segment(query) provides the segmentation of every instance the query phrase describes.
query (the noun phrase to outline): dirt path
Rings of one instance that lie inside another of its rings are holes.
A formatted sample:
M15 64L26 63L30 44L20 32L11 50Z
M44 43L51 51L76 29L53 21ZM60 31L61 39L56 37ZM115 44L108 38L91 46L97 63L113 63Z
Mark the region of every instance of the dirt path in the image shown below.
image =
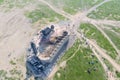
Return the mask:
M103 68L106 73L108 80L115 80L115 77L110 74L112 74L114 73L109 70L108 69L107 65L105 64L102 58L104 56L98 54L102 54L101 53L97 51L99 50L95 50L97 49L93 46L94 45L90 43L90 41L93 42L93 41L88 39L88 38L85 37L83 33L78 33L77 31L77 35L78 39L82 39L81 38L85 40L87 42L95 56L97 57L103 67ZM97 44L96 43L96 45L97 45ZM102 49L101 48L101 50L102 50ZM108 56L108 55L107 54L107 56Z
M72 15L71 15L67 13L62 10L58 9L57 8L46 1L44 0L37 0L41 2L42 2L48 6L54 11L59 14L71 20L72 19Z
M93 47L92 49L91 49L100 62L104 69L104 70L106 73L108 80L115 80L115 77L110 74L112 74L114 73L109 70L108 69L107 65L105 64L101 56L99 55L98 54Z
M69 58L65 60L67 62L73 58L79 50L80 48L80 44L77 49L73 54L73 55L69 57Z
M76 34L78 33L76 32L81 22L84 21L84 19L91 12L94 11L96 8L98 8L98 7L111 0L105 0L99 4L92 7L92 8L85 12L84 13L77 13L76 15L73 16L73 17L68 16L68 14L65 14L60 11L57 10L52 6L49 3L47 3L44 1L45 4L47 4L48 6L51 7L51 9L53 9L54 11L64 16L65 17L69 18L71 20L73 21L71 22L70 27L72 30ZM115 66L114 66L117 70L120 71L119 66L118 64L116 64L116 62L109 57L106 53L103 54L103 56L106 56L107 59L110 61L110 63L114 65L115 64ZM102 65L101 63L106 71L106 65L103 63L103 61L101 61L100 57L98 57L98 55L96 54L97 57L97 56ZM55 72L59 69L59 67L56 68L55 71L53 70L54 74L51 75L54 76ZM74 57L75 54L72 55L68 60L70 60L71 58ZM97 47L97 50L100 51L100 49ZM110 80L115 80L111 78ZM43 1L43 0L39 0L39 1ZM74 28L73 25L74 25ZM96 47L96 46L95 46ZM94 52L94 51L93 51ZM101 52L100 52L101 53ZM104 55L105 54L105 55ZM65 61L66 62L66 61Z
M108 2L112 0L104 0L104 1L98 4L93 6L93 7L88 10L84 12L83 13L79 12L76 14L75 14L73 18L74 18L74 21L78 22L79 24L81 20L81 23L84 19L85 18L86 18L88 14L95 10L99 7Z
M88 10L84 13L82 13L86 16L90 13L95 10L99 7L108 2L112 0L104 0L104 1L94 6Z
M73 55L69 57L69 58L64 61L63 61L58 65L55 66L53 70L48 77L48 80L52 80L55 74L61 67L64 68L65 68L67 62L72 59L79 50L80 48L80 44L77 49L73 54Z
M87 22L91 23L100 24L109 25L115 27L113 26L120 28L120 21L107 20L103 20L97 19L97 20L86 17L84 17L83 22Z
M90 40L87 40L89 44L93 46L99 53L101 55L111 63L116 70L120 72L120 65L119 65L114 61L116 60L113 60L110 56L106 55L108 54L104 52L97 44Z
M56 72L61 68L65 68L66 64L66 61L61 62L59 65L57 65L55 66L50 74L47 79L48 80L53 80L53 78Z
M1 52L0 57L0 69L6 69L8 70L12 68L13 67L10 67L9 63L10 59L15 57L15 58L20 56L20 55L24 54L26 50L25 50L27 45L31 39L32 35L34 31L31 27L32 26L29 22L29 20L24 17L24 14L22 10L18 10L16 9L14 10L9 13L4 13L0 12L0 19L1 17L0 21L1 25L0 23L0 48L1 46L0 54ZM69 19L70 20L71 20L69 28L71 31L71 33L73 33L77 34L77 30L80 25L81 22L85 22L84 19L89 13L93 11L100 6L109 1L111 0L105 0L99 4L96 5L89 9L89 10L82 13L79 12L75 15L71 15L67 13L62 10L58 9L54 6L53 6L47 2L43 0L37 0L45 4L51 8L52 10L61 15ZM54 74L58 71L60 67L65 65L66 61L62 62L59 66L55 67L55 70L53 70L52 75L50 76L54 76ZM68 60L72 59L76 53L77 51L68 59ZM106 57L110 60L111 64L114 64L114 61L112 60L108 57ZM116 66L119 66L120 65L116 65L115 64L116 68L119 68ZM115 22L111 24L117 24L117 22L115 23ZM29 9L29 7L26 7L26 9ZM6 62L1 62L4 60ZM75 41L73 40L75 39L71 40L71 41ZM7 57L10 56L10 58ZM32 9L31 7L30 9Z
M111 40L108 36L104 31L105 30L102 30L99 26L94 23L91 23L104 35L113 47L115 49L119 56L120 56L120 51L116 46Z

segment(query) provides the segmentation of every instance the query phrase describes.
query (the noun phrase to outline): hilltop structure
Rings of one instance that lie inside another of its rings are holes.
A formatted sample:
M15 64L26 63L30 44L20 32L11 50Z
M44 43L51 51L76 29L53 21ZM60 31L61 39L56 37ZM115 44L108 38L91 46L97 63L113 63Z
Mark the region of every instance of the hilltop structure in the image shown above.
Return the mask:
M27 71L26 76L27 74L26 78L27 80L32 76L34 76L35 80L45 80L49 74L52 70L57 61L65 50L66 50L69 39L69 35L67 31L65 30L63 30L57 27L54 27L54 25L51 25L51 27L47 27L44 29L38 32L37 34L30 43L30 48L28 50L28 54L26 62L26 67Z

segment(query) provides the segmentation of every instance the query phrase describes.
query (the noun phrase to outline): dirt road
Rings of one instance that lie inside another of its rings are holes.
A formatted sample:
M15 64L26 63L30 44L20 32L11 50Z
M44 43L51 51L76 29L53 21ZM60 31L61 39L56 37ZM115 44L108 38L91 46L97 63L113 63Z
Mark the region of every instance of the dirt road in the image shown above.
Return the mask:
M72 15L71 15L67 13L62 10L58 9L57 8L46 1L44 0L37 0L41 2L42 2L48 6L54 11L59 14L71 20L72 19Z
M98 19L94 20L96 19L87 18L89 17L84 17L83 22L89 22L89 23L93 22L97 24L99 24L110 25L114 27L115 26L119 28L120 28L120 21L107 20L103 19L105 20Z
M92 48L94 46L91 46L91 49L100 62L103 67L104 71L105 71L108 78L108 80L115 80L115 77L110 74L113 74L113 71L112 73L109 69L108 71L108 67L104 62L101 56L99 55L98 54L95 50L96 49Z
M111 40L108 36L104 31L105 30L102 30L99 26L94 23L91 23L104 35L113 47L115 49L119 56L120 56L120 51L116 46Z
M72 26L70 26L72 30L76 35L78 33L76 32L81 22L86 22L89 20L85 19L87 20L83 19L90 13L100 6L109 1L111 0L105 0L99 4L94 6L87 11L83 13L78 13L72 17L69 17L71 21L72 19L72 23L70 25ZM107 58L109 62L113 65L114 65L115 68L119 71L120 71L119 66L118 64L105 53L101 55L106 57L104 58ZM98 57L99 60L103 66L106 71L106 67L103 61L100 61L102 60ZM68 18L68 14L67 15L62 13L59 11L56 12L62 15L65 15L63 16ZM94 46L96 44L92 44L95 48L96 47L99 52L101 53L103 52L99 50L101 49L97 47L99 46ZM56 11L55 8L51 7L54 11ZM48 2L47 5L51 6ZM110 79L113 80L115 79ZM74 28L73 26L74 24ZM98 56L97 54L96 56ZM40 0L40 1L41 1L42 0ZM98 28L98 30L99 30L99 29ZM109 40L109 37L108 38ZM114 47L115 49L115 46ZM116 50L117 50L117 49L116 48ZM93 52L94 52L94 51L93 50Z
M24 15L23 11L20 9L16 9L8 13L6 13L0 12L0 19L1 17L0 22L0 49L1 47L0 54L1 52L0 57L0 69L4 69L8 70L12 68L12 65L11 68L9 62L12 58L13 59L22 55L24 55L24 54L26 50L25 50L28 44L31 39L32 36L31 36L35 30L30 27L32 26L29 21ZM94 6L88 10L82 13L80 12L76 13L78 14L72 15L70 14L63 11L64 10L58 9L54 6L43 0L37 0L45 4L51 8L52 10L61 15L69 19L70 20L72 21L67 24L71 25L67 28L72 32L70 33L73 33L77 35L77 30L81 23L81 22L85 22L89 20L87 18L85 21L85 19L89 13L90 13L95 10L99 7L105 3L106 3L111 0L105 0L99 4L98 4ZM110 59L106 53L101 55L105 56L107 55L106 59L107 58L110 62L110 63L114 65L115 64L114 68L115 67L119 71L118 67L120 66L116 64L115 61L114 62L111 58ZM75 40L71 38L71 43L75 41ZM118 24L114 22L113 22L112 24ZM95 47L99 48L98 50L98 52L100 48L96 46ZM74 53L72 57L71 55L71 58L74 57ZM30 9L32 9L31 7ZM29 10L29 7L28 8Z
M120 65L119 65L114 61L116 60L114 60L103 51L97 44L90 40L87 40L89 44L93 46L100 54L101 55L106 59L112 64L112 67L113 65L115 69L120 72Z
M95 42L85 37L84 34L83 34L82 33L80 34L80 33L77 33L77 36L80 39L80 38L84 38L85 41L88 43L89 46L89 45L92 51L98 59L103 67L104 70L105 70L108 80L117 80L115 79L115 76L113 76L113 74L114 72L112 72L108 69L108 66L104 63L104 61L103 61L102 57L106 59L106 57L107 57L107 60L111 63L111 61L112 61L112 62L114 66L113 66L115 69L119 71L119 67L120 65L119 65L116 62L115 65L114 64L115 61L104 52L103 49L100 48ZM105 57L105 56L107 56ZM110 61L110 60L112 60ZM112 75L111 75L112 74Z

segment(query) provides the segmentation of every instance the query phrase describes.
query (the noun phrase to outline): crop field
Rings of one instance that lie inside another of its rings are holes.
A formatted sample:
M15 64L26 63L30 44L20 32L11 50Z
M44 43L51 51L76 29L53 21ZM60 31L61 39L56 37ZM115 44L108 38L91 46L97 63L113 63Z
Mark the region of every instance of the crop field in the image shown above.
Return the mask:
M104 0L74 0L76 1L72 0L49 0L50 3L51 3L57 7L58 7L71 14L75 14L76 12L83 11L88 9L96 4L100 3L100 2ZM47 1L49 1L47 0L45 0Z
M105 76L104 71L101 65L95 56L92 56L92 51L88 48L83 47L81 46L78 51L73 58L68 61L67 62L66 66L63 70L63 68L60 68L60 69L56 74L53 80L79 80L77 79L82 80L95 80L99 79L101 80L105 80ZM77 49L79 45L79 44L81 45L79 42L76 42L72 48L70 48L62 58L62 61L68 58L72 55L73 55L73 54ZM87 71L90 70L90 73ZM60 74L60 76L56 75L59 74Z
M116 20L120 20L120 3L119 5L120 1L120 0L111 0L111 1L101 6L94 11L88 15L88 17L96 19L105 19Z
M85 34L88 38L96 40L97 44L102 48L106 50L109 55L114 59L117 57L117 54L115 50L109 42L101 33L101 32L96 29L93 25L85 23L86 24L81 24L80 29L81 27L82 31L83 29Z

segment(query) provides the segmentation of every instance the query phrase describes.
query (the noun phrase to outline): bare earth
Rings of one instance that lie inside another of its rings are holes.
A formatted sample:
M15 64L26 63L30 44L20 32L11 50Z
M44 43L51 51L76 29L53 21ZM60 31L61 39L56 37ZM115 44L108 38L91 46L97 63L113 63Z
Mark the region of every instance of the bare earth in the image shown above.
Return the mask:
M21 58L21 56L26 55L26 52L27 46L31 38L32 33L33 35L34 29L31 28L31 24L29 22L24 16L24 15L21 10L15 10L7 13L0 12L0 49L1 47L0 52L0 69L3 69L8 71L9 70L13 69L13 67L10 63L10 62L12 59L15 63L17 61L15 60ZM17 62L18 68L20 68L25 74L25 67L21 65L18 63Z
M103 24L114 25L114 26L118 23L120 23L119 21L104 20L99 20L99 21L91 19L88 18L87 15L89 13L96 9L98 7L110 1L111 0L105 0L99 4L94 6L90 9L88 11L82 12L84 13L79 12L75 15L71 17L72 16L65 15L69 13L62 13L62 12L61 10L57 10L54 6L52 8L52 5L42 0L38 0L41 1L47 5L51 7L51 9L52 9L56 12L60 14L65 16L67 18L73 21L71 24L70 28L68 29L74 29L71 31L76 34L79 39L80 36L78 32L77 31L78 26L79 28L80 22L87 22L91 23L96 26L97 25L93 24L93 21L97 23L95 24L99 24L99 23ZM120 65L118 64L111 58L105 53L103 54L102 50L103 51L100 47L96 47L99 46L96 44L93 43L93 44L90 44L91 47L91 45L93 46L95 47L95 51L97 48L97 52L98 50L100 55L101 53L102 57L103 57L109 61L112 65L115 65L113 66L116 70L120 71L119 69ZM114 80L116 79L112 76L109 75L113 73L109 71L106 69L106 66L104 62L102 61L101 56L99 56L93 49L93 51L96 55L98 59L99 60L106 71L106 73L108 76L108 80ZM112 43L109 37L104 33L104 31L103 31L97 27L99 31L100 30L103 34L104 35L106 35L105 37L109 40L107 41L110 41L110 42L113 46L119 55L119 51L116 47L113 42ZM60 65L56 66L55 67L51 73L49 77L49 79L53 79L52 78L54 75L56 71L57 73L58 68L59 70ZM70 57L74 57L75 54L73 53L74 54ZM75 27L72 26L74 23ZM89 40L90 42L90 43L93 41ZM95 46L93 45L97 45L97 46Z
M12 11L8 12L5 13L1 11L0 14L0 50L0 69L9 70L13 68L14 67L10 64L10 60L15 60L19 58L24 55L24 56L26 55L26 51L28 44L33 36L33 35L36 30L37 29L33 29L31 24L29 20L24 16L24 10L28 9L31 9L28 7L27 7L23 10L19 9L13 9ZM68 30L71 31L71 34L75 34L80 40L82 36L83 37L84 34L83 33L81 34L77 32L78 27L79 27L82 22L88 22L96 26L99 31L103 32L102 33L108 40L115 49L118 54L120 54L120 51L105 33L98 25L98 24L101 25L106 24L115 26L119 27L120 25L120 21L104 20L97 20L91 19L87 17L87 14L93 11L97 8L110 1L111 0L105 0L102 2L94 6L88 10L84 12L79 12L75 14L77 15L72 15L63 11L62 9L59 9L47 2L43 0L37 0L42 3L48 5L52 10L61 15L62 15L72 21L68 23L71 25L69 26ZM84 38L89 42L89 46L92 46L92 50L98 59L101 63L108 76L108 80L115 80L115 77L113 76L108 75L112 73L113 72L110 72L107 68L106 64L103 61L101 57L103 57L109 61L113 66L116 70L120 72L120 65L117 63L98 46L93 40L88 40L90 39ZM58 65L56 65L49 76L49 80L53 80L51 79L53 78L55 73L59 70L60 67L65 67L67 62L68 61L73 58L77 51L71 56L71 57L66 60L62 62ZM18 64L19 68L20 67L24 74L25 74L25 66L23 65ZM74 43L75 40L71 39L70 42L70 43ZM100 55L99 56L97 52L99 52ZM31 8L32 10L35 7ZM79 51L79 46L78 49ZM73 26L74 25L76 26Z

